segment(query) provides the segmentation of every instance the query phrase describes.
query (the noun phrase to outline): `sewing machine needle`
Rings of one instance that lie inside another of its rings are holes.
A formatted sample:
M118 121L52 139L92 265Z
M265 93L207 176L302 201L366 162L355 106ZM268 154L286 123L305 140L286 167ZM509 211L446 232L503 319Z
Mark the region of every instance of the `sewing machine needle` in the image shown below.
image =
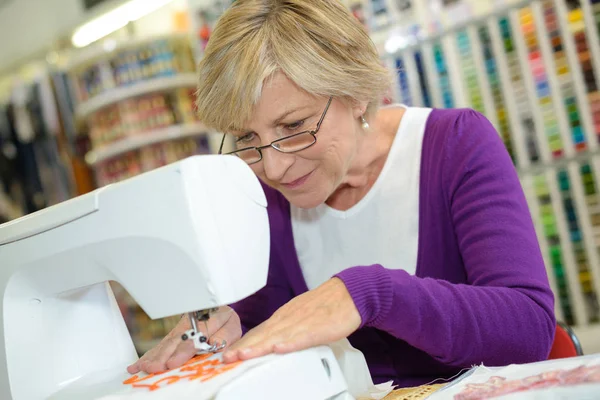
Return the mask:
M190 320L191 326L194 332L196 333L198 332L197 328L196 317L195 319L195 314L194 312L190 312L189 314L188 312L188 316Z

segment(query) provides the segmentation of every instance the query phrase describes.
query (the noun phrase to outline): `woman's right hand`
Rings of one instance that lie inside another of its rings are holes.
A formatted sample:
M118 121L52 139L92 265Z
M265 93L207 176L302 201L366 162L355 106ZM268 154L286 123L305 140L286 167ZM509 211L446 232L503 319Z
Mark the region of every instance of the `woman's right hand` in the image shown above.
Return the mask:
M135 363L127 367L127 371L133 375L139 372L154 373L161 372L182 366L186 362L196 354L196 350L191 340L182 341L181 337L184 332L192 328L188 317L185 314L175 328L155 347L147 352ZM217 312L213 313L208 321L208 333L204 331L205 327L203 322L198 322L198 329L202 331L209 337L209 344L219 344L225 342L227 346L224 350L229 346L239 340L242 334L240 319L236 312L230 307L220 307Z

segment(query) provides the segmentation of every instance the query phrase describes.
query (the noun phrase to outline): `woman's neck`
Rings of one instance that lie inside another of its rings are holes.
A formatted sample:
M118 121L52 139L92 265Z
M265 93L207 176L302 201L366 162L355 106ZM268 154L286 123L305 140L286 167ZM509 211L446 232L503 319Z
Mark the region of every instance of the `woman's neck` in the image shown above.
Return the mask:
M345 211L357 204L370 190L378 178L386 162L404 112L404 108L390 108L379 110L368 132L365 133L357 147L357 153L341 183L332 195L327 199L326 204L334 209Z

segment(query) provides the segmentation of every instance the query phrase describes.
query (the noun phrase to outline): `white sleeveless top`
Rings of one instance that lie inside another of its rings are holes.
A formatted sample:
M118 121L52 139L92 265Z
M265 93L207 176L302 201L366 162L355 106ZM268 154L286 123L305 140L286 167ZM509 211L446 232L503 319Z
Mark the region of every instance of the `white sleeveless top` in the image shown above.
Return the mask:
M418 239L419 207L419 185L421 154L424 133L427 120L432 110L428 108L405 107L406 111L402 119L385 164L378 178L366 196L350 209L346 211L336 210L324 204L312 209L301 209L291 205L292 226L295 245L303 274L309 289L313 289L343 270L355 266L364 266L379 264L388 269L402 269L413 275L416 270Z

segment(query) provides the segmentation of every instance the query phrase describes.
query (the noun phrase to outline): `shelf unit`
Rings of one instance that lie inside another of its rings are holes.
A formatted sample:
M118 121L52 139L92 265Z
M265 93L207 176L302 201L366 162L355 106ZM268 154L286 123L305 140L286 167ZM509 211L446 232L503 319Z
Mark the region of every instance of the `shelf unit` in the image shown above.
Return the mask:
M128 137L117 142L88 152L85 157L87 163L91 166L95 166L107 160L128 152L167 141L182 139L204 135L208 135L207 131L203 124L198 123L186 124L175 125L145 133L144 135L140 135Z
M80 104L76 109L75 115L78 120L84 120L96 112L110 105L126 100L148 94L182 88L193 88L197 83L197 76L193 73L184 73L176 75L154 78L127 86L117 88L98 95L91 99Z
M383 57L386 64L397 69L396 101L419 107L425 98L431 99L432 106L437 108L468 107L482 112L496 128L514 162L529 206L552 288L556 298L556 316L573 327L580 336L585 352L600 352L600 184L600 94L600 51L598 31L600 24L600 6L594 0L580 0L580 8L569 8L566 0L531 0L496 8L492 13L460 23ZM413 66L416 53L426 60L424 72Z

